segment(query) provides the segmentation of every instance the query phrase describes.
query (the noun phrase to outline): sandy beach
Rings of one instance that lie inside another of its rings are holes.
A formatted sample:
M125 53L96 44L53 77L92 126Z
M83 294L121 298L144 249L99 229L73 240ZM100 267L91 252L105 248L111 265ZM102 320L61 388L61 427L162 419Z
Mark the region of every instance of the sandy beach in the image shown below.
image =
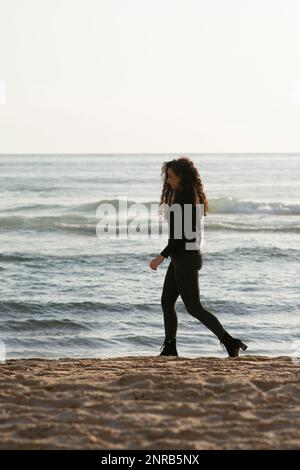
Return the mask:
M8 360L0 365L1 377L0 440L2 449L243 449L300 449L300 366L287 357L245 356L233 359L137 356L99 359L61 359L57 360L27 359Z

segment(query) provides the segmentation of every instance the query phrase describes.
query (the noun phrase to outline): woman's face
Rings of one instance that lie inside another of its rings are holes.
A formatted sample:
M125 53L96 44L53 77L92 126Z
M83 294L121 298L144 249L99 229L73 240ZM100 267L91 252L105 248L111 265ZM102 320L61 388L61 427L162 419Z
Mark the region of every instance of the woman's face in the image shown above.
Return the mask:
M173 171L172 168L168 168L167 173L168 174L167 178L167 182L172 189L178 189L180 185L181 180L181 176L180 175L176 175Z

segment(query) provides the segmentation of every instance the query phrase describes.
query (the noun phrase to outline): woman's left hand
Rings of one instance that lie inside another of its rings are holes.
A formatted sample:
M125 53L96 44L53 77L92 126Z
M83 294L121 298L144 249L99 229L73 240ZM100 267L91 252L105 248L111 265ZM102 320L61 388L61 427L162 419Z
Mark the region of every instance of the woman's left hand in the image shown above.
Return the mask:
M150 268L154 270L157 270L157 267L163 262L165 258L161 255L159 255L152 259L152 261L150 263Z

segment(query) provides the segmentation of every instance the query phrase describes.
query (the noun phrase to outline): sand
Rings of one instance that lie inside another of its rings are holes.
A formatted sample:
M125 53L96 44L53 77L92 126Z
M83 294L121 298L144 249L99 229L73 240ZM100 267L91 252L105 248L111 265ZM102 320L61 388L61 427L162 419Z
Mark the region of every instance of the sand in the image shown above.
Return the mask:
M98 359L61 359L57 360L27 359L10 360L0 364L0 449L216 449L300 449L300 364L285 356L271 358L245 355L238 358L187 358L183 357L135 356Z

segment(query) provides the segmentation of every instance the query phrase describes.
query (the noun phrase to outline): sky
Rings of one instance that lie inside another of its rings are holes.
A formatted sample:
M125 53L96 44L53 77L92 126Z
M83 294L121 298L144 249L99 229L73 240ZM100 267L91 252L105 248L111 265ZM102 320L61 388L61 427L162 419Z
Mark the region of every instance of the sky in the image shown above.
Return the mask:
M25 0L0 0L0 153L135 153L300 152L300 27L300 0Z

